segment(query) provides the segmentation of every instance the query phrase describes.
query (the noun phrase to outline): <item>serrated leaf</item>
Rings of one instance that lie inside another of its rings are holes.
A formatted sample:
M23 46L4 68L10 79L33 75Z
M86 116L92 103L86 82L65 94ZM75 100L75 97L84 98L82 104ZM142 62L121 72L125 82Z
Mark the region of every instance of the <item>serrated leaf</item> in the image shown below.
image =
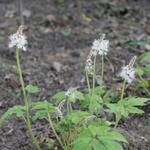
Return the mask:
M148 76L150 75L150 64L149 64L145 66L144 69L144 74Z
M116 94L118 93L116 93L111 89L107 91L103 97L103 99L104 103L108 103L112 101L115 101L116 100L118 95Z
M80 101L85 99L83 93L82 93L79 91L75 91L75 98L79 100L80 100Z
M34 94L39 92L40 90L38 87L30 84L26 86L25 89L28 93L30 93Z
M87 149L90 150L123 150L121 145L117 142L123 142L127 143L126 139L118 132L116 131L111 131L109 127L105 126L99 126L89 125L87 128L83 129L79 135L79 137L74 141L73 150Z
M92 101L91 100L89 107L89 109L92 114L95 113L99 113L103 107L101 103L100 103L96 100Z
M117 141L121 142L128 143L124 136L118 132L116 131L110 131L112 132L108 133L109 137L111 137L111 139ZM102 138L103 140L103 137Z
M144 113L144 111L140 109L135 107L130 106L126 109L128 109L128 112L133 113L140 114Z
M32 103L32 106L31 106L33 110L44 110L48 112L46 113L50 113L55 111L56 109L53 105L45 100L45 101L36 102Z
M39 119L47 119L47 112L44 110L45 111L41 110L39 111L37 111L32 118L33 121L35 121Z
M108 148L105 150L123 150L122 146L118 143L114 141L105 141L104 144L105 142L105 146Z
M95 139L93 141L93 149L96 150L107 150L107 147L103 144L104 143Z
M92 150L92 146L91 142L92 144L92 139L89 137L83 137L85 138L80 138L80 140L76 141L75 142L74 147L73 145L73 150Z
M128 40L130 41L127 41L121 44L122 47L129 48L135 48L139 46L143 47L147 44L150 44L150 41L134 41Z
M142 67L137 67L133 70L135 70L136 74L142 76L144 73L144 68Z
M65 97L65 93L67 92L64 91L63 91L56 93L53 97L52 95L52 99L56 100L57 104L58 103L64 99Z
M73 112L67 115L66 117L67 121L72 122L70 123L77 124L82 122L80 121L82 121L87 117L91 115L87 112L80 111L76 111L74 112Z
M15 115L19 118L24 117L24 112L25 114L26 107L21 105L17 105L13 107L8 109L1 117L0 120L0 126L7 120L11 118L13 114L14 115Z
M131 97L127 97L129 98L125 98L123 101L123 102L125 105L134 106L143 106L147 103L146 102L150 100L149 98L139 98Z
M95 87L92 91L92 94L95 95L99 95L100 96L104 94L105 92L105 87L103 86L99 86Z
M150 61L150 52L145 52L145 53L141 55L139 59L140 59L140 63L142 63L146 61Z

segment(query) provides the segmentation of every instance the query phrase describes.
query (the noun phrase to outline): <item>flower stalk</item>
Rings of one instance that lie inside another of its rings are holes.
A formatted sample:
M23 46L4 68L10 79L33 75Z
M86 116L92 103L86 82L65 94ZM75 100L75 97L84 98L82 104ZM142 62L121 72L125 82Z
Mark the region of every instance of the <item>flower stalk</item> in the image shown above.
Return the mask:
M101 81L103 84L104 76L104 55L102 55L102 60L101 64L102 62L101 69Z
M63 150L67 150L65 146L64 148L64 146L56 131L52 121L51 118L50 114L48 112L47 116L48 114L48 119L49 125L53 132L57 140L61 146Z
M93 91L95 87L95 82L96 70L96 55L94 58L93 71Z
M20 63L19 51L20 52L19 48L16 48L16 57L17 67L19 75L19 78L23 94L25 106L26 106L26 120L25 118L26 122L26 123L28 130L33 142L34 143L37 150L41 150L41 149L35 137L34 136L33 132L32 131L30 119L29 108L29 104L25 89L25 85L24 83L22 71Z

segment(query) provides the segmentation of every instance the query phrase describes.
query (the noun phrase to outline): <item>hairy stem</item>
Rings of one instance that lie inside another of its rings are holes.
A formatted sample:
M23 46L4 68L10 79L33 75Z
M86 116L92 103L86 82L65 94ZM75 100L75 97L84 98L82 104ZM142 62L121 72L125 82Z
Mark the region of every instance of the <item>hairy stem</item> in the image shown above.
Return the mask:
M124 80L122 87L121 96L120 100L122 101L123 99L124 94L125 90L126 81Z
M53 132L57 140L61 146L63 150L67 150L64 146L56 131L54 127L53 122L52 122L50 114L48 112L47 116L48 114L48 119L49 125Z
M123 84L122 84L122 91L121 92L120 102L123 100L124 92L125 92L125 85L126 85L126 81L124 80ZM118 113L116 114L116 118L115 119L116 119L114 128L117 128L118 124L121 118L121 114ZM121 103L120 103L121 104Z
M104 55L102 55L102 60L101 64L102 62L101 69L101 81L103 84L104 72Z
M120 114L116 114L116 119L114 128L117 128L119 122L121 118L121 115Z
M91 90L90 85L88 73L87 69L85 67L85 74L87 82L87 83L88 88L89 94Z
M94 58L93 71L93 91L95 87L95 82L96 70L96 55Z
M41 150L41 149L35 137L34 136L33 132L32 131L30 119L29 108L29 104L26 93L25 88L24 79L23 81L23 76L20 64L20 60L19 55L20 50L17 48L16 49L16 57L17 67L19 75L20 82L23 94L25 106L26 106L26 123L28 130L33 142L34 143L37 150Z

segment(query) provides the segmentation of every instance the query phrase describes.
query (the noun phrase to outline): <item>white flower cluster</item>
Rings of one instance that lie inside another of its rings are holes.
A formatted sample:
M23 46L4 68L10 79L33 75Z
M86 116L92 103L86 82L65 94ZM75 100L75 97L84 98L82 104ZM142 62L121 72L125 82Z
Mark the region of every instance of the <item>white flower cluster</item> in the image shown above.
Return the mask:
M105 34L103 34L100 39L98 39L94 40L93 44L91 48L91 52L93 56L96 56L97 54L102 55L107 55L108 50L109 51L108 47L109 49L109 41L108 40L104 40L105 36Z
M120 77L124 79L126 82L131 83L133 80L134 82L135 76L135 72L133 66L135 62L136 58L136 56L134 56L129 63L129 65L122 67L122 70L120 74Z
M129 83L131 83L135 78L135 72L133 68L130 68L128 65L123 67L122 66L122 70L120 74L120 77L127 81Z
M9 48L15 47L24 50L22 51L26 51L27 47L26 48L28 41L27 43L27 38L26 37L23 33L23 31L24 27L22 26L20 26L16 33L12 35L10 35L9 40L10 38L9 46L8 44Z
M71 88L73 87L69 88L65 94L66 97L71 97L69 96L74 97L75 96L74 91L75 93L76 88Z
M92 60L91 56L92 58L91 52L88 56L87 60L86 61L86 67L88 74L93 74L93 69Z

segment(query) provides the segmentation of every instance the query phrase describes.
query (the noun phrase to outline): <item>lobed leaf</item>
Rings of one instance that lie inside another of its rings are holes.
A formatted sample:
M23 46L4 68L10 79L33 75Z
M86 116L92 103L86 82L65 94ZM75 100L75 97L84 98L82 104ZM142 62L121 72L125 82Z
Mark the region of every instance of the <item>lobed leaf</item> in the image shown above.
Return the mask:
M17 105L13 107L8 109L1 117L0 120L0 126L7 120L11 118L14 114L19 118L25 117L24 116L24 112L25 114L26 107L21 105Z
M34 94L39 92L40 90L37 86L29 84L29 85L26 86L25 89L28 93L30 93Z

